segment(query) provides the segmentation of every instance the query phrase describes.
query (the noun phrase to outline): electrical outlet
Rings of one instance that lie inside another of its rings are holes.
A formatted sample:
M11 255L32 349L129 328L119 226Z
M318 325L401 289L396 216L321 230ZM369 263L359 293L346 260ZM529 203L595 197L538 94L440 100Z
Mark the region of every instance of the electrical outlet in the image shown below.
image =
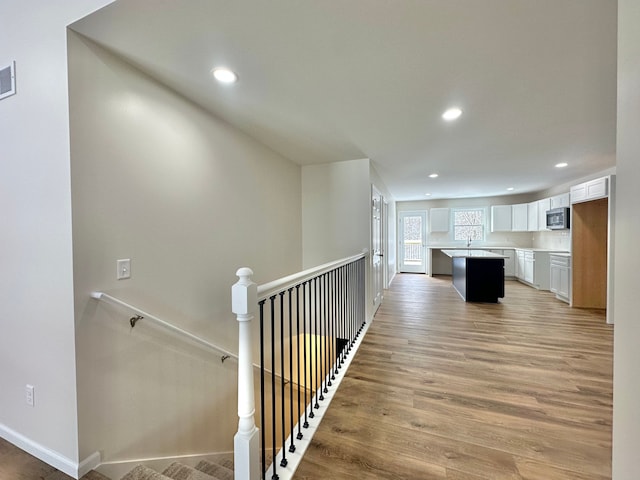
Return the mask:
M25 398L27 405L32 406L36 405L35 404L35 388L33 385L27 384L25 387Z
M117 280L126 279L131 277L131 259L118 259L117 262Z

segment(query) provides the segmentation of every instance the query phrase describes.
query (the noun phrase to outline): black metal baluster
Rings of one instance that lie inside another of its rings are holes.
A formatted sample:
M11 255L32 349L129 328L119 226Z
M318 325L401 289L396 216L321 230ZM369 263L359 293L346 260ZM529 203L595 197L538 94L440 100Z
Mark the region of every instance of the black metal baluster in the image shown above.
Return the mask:
M319 314L318 319L319 329L317 337L317 348L319 351L319 375L320 383L318 391L319 393L319 400L324 401L324 385L325 381L324 372L323 338L324 306L324 292L323 275L318 276L319 290L319 303L318 308Z
M307 387L308 389L307 372L308 368L307 363L307 343L306 314L307 310L306 305L307 285L308 281L303 284L303 352L304 374L304 409L305 415L303 427L308 429L309 425L307 415L307 407L308 403L307 398Z
M340 301L340 327L342 339L341 343L340 368L343 366L345 358L345 353L346 344L344 343L346 340L346 303L345 274L345 267L341 265L340 270L340 290L341 294Z
M350 265L346 265L346 286L345 290L347 297L346 296L347 308L347 328L348 332L346 350L347 348L347 354L350 353L352 342L352 310L351 287L351 272Z
M352 344L354 347L358 334L358 322L357 307L358 301L357 288L357 284L356 267L355 263L351 263L350 266L351 270L352 284L352 312L353 316L352 323L352 330L353 334L352 339Z
M334 309L334 305L333 301L335 297L335 292L333 288L334 286L333 281L335 269L329 273L329 307L330 315L328 323L328 337L329 342L328 383L329 386L332 386L332 380L336 380L333 371L334 354L333 329Z
M261 393L260 397L261 401L261 409L260 413L261 421L261 454L262 458L261 469L261 476L262 480L265 480L266 464L266 440L265 435L266 429L265 400L265 383L264 354L264 308L265 300L259 301L260 332L260 375Z
M281 413L282 455L282 459L280 463L280 467L286 467L288 463L286 456L286 444L285 427L286 423L285 402L285 364L284 325L284 299L285 291L279 292L280 322L280 352L281 368L280 372L281 384Z
M294 387L293 372L293 329L292 324L293 320L292 301L292 297L293 287L288 289L288 308L289 330L289 365L290 405L290 432L291 442L289 448L289 452L291 453L295 452L294 437L294 412L293 391Z
M314 377L315 371L314 358L314 332L313 328L314 324L315 306L315 279L311 279L309 285L309 364L309 374L310 378L309 393L310 397L309 406L309 418L315 418L314 405L314 398L315 384Z
M300 358L300 285L296 285L296 322L297 344L296 356L297 360L297 408L298 428L297 440L301 440L303 437L301 430L302 426L301 415L301 389ZM305 409L305 415L306 413L306 407Z
M359 291L360 291L361 318L361 324L363 328L366 323L366 308L365 287L364 289L365 281L365 267L364 258L360 260L360 279L359 283L360 287Z
M271 424L272 428L272 438L273 460L273 474L271 478L273 480L278 480L276 461L275 461L277 452L276 429L277 420L276 413L276 391L275 368L275 301L276 295L270 296L271 334L271 378L272 420Z
M323 273L323 280L324 287L323 304L324 315L323 322L323 343L324 357L323 368L324 388L323 392L328 394L328 387L330 383L330 378L328 365L329 361L329 354L328 349L329 345L328 341L329 339L328 328L329 308L329 304L328 300L329 296L328 273Z
M332 326L333 330L334 352L333 358L334 364L332 375L332 379L335 379L335 375L338 374L339 357L338 347L338 314L339 310L338 306L339 298L338 280L338 276L339 268L333 270L333 288L334 292L333 307L333 315Z
M314 329L315 337L314 335L315 371L315 381L314 385L315 395L315 401L314 408L319 410L319 403L318 393L320 389L319 382L319 354L318 341L319 337L318 330L319 304L319 285L318 276L314 280L315 285L314 292L315 299L314 306L315 313L314 320Z

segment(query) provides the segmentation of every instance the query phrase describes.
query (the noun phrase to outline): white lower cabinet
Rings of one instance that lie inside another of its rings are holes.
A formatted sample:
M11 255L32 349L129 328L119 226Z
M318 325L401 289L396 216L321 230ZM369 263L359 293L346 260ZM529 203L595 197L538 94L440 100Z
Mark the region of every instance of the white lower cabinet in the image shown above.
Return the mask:
M530 249L515 249L516 263L515 275L517 279L540 290L550 290L550 252Z
M570 255L550 254L550 291L556 294L557 298L570 304Z
M495 249L491 249L490 252L506 256L504 260L504 271L505 277L515 277L515 267L514 250L510 249L503 249L505 250L499 249L500 250Z
M525 261L524 257L525 255L525 251L519 249L515 251L515 275L517 279L524 280L525 270Z
M536 262L534 253L531 251L526 251L524 258L524 280L531 284L535 284L535 264Z

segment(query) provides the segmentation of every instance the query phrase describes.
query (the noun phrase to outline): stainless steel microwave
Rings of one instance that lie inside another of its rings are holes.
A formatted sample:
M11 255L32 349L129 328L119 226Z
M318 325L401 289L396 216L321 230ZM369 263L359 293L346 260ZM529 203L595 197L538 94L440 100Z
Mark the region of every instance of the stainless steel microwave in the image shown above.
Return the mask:
M546 212L546 224L547 229L555 230L558 229L570 229L570 207L562 207L560 208L551 209Z

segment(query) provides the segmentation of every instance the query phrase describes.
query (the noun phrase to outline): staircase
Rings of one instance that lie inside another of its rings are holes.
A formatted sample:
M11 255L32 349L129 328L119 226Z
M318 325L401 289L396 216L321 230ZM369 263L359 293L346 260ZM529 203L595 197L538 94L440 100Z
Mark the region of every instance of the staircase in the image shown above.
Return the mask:
M138 465L119 480L233 480L234 476L233 465L233 461L229 459L222 459L215 463L204 460L200 461L194 468L178 462L173 462L160 473L150 468L143 465Z

